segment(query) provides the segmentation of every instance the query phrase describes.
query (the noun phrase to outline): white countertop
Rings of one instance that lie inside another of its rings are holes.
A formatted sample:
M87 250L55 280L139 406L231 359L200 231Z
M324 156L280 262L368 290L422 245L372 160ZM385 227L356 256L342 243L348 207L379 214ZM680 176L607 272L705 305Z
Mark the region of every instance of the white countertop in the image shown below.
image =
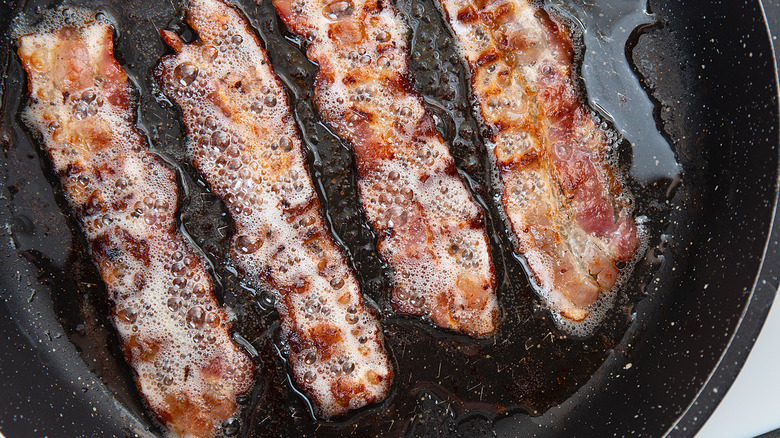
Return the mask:
M751 438L780 428L780 304L776 298L759 336L736 380L710 418L696 436L696 438Z

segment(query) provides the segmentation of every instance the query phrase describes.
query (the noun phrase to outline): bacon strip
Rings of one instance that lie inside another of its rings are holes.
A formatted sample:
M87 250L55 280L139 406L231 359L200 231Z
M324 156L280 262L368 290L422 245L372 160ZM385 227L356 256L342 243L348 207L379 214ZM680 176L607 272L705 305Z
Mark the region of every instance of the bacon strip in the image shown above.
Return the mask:
M360 198L368 219L379 234L378 251L395 270L395 283L390 300L397 313L428 316L439 326L475 336L483 336L494 332L497 313L496 283L481 211L472 200L463 182L459 179L453 160L421 98L413 89L408 67L407 27L389 0L275 0L274 5L289 29L309 40L308 57L320 65L315 85L315 102L324 120L341 136L351 144L357 160Z
M58 30L22 36L18 53L29 78L29 103L23 115L30 128L39 131L55 172L59 176L68 199L89 241L92 256L106 285L114 324L122 341L125 357L135 372L137 385L152 410L173 434L184 436L215 436L224 421L235 414L237 396L247 392L253 384L254 367L249 357L231 341L227 315L214 297L212 280L202 260L184 241L174 222L178 194L173 171L145 148L145 141L133 126L134 110L129 94L128 77L113 57L112 28L104 23L93 22L80 27L63 27Z
M614 286L620 272L615 262L626 262L633 258L638 245L637 229L631 213L629 197L610 169L608 136L580 102L572 77L573 49L566 28L528 0L440 0L440 4L459 42L460 48L470 67L473 96L479 105L482 120L492 131L489 146L498 169L501 186L501 202L516 239L516 248L525 258L544 296L562 317L576 321L584 320L601 294Z
M218 0L192 0L187 10L187 19L200 38L198 42L185 45L177 35L163 30L163 38L178 54L162 59L155 75L165 91L179 105L188 134L189 155L214 192L225 202L235 222L236 232L231 241L232 259L246 275L274 290L289 360L295 380L312 398L322 415L335 416L383 399L391 384L392 370L383 343L377 318L364 304L355 276L329 234L320 211L320 206L305 164L305 157L285 93L255 35L235 10Z

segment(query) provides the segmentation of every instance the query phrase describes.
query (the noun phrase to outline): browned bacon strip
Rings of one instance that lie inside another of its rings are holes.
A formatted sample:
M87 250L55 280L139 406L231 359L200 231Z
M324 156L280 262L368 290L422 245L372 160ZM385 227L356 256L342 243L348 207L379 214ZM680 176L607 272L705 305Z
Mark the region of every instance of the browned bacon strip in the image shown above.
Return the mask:
M133 126L134 111L128 92L128 78L113 57L112 30L107 24L93 22L79 27L65 27L21 37L19 55L29 80L29 104L24 113L25 121L40 133L54 169L89 241L92 255L107 286L113 321L122 341L126 359L135 371L138 387L151 408L172 434L184 436L215 436L223 422L235 413L237 395L247 392L253 383L254 368L250 359L230 339L228 317L214 297L212 280L202 260L183 240L175 225L174 216L177 205L177 189L173 172L145 148L145 142Z
M471 69L472 90L484 122L492 131L490 144L502 184L501 201L516 238L517 251L523 254L542 292L555 310L568 320L581 321L589 315L589 309L604 291L611 290L620 273L615 263L632 260L638 246L637 229L629 207L630 199L613 174L609 164L607 136L579 100L572 78L572 44L565 27L527 0L439 0L459 42L461 50Z
M397 313L428 316L439 326L477 336L494 332L497 309L494 273L481 213L458 176L451 156L418 94L413 90L409 73L405 23L388 0L275 0L274 4L281 17L293 32L305 36L309 43L308 56L320 66L315 86L315 102L325 121L352 145L358 164L360 197L368 218L379 234L378 252L395 270L395 286L390 299Z
M232 255L238 267L251 278L272 288L277 296L276 305L282 321L282 337L287 342L289 360L295 380L311 396L323 416L338 415L385 398L391 381L392 373L376 317L364 304L356 279L343 256L330 237L320 211L320 206L305 164L305 157L285 93L256 37L236 11L219 0L192 0L187 10L188 21L200 38L197 43L186 45L173 33L163 30L163 38L178 54L164 58L156 73L163 88L180 106L189 137L189 154L216 194L225 202L235 222L236 232L231 244Z

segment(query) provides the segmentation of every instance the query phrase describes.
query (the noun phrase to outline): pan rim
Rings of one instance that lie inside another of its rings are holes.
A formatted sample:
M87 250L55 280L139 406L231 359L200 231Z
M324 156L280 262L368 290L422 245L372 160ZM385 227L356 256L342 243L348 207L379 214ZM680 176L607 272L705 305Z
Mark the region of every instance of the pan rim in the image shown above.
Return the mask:
M778 295L780 271L780 163L774 189L775 193L771 225L763 251L759 272L751 289L747 305L740 316L736 327L720 357L716 366L707 377L704 383L684 411L662 436L666 437L695 435L704 425L724 398L740 373L763 327L773 303ZM778 53L780 46L780 3L764 0L758 0L758 5L763 17L763 21L770 43L774 65L774 79L778 110L780 110L780 60ZM776 141L780 142L780 132Z

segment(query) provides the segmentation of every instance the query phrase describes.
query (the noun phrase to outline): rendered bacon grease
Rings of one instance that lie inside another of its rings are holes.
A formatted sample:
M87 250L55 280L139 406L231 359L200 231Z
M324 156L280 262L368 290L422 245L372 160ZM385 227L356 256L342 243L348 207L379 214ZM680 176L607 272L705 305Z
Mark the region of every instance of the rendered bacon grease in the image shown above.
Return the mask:
M356 279L339 249L332 240L320 212L320 206L305 164L305 157L285 93L256 37L236 11L219 0L196 0L189 3L187 19L200 38L197 43L185 45L177 35L163 30L165 40L178 54L164 58L156 73L164 91L179 104L188 134L188 153L215 193L225 202L235 222L236 231L231 243L232 256L243 273L274 290L292 373L296 381L309 395L324 416L338 415L385 398L391 382L392 371L383 343L377 318L364 304Z
M572 43L564 26L548 16L545 11L524 0L497 0L482 2L466 0L440 0L440 4L459 42L462 53L470 66L472 90L483 121L491 130L490 145L501 185L501 202L516 239L517 252L523 254L542 294L565 321L585 321L599 297L615 285L620 273L616 264L633 259L638 245L637 228L630 209L631 200L611 171L608 136L580 102L572 77Z
M394 268L395 282L390 301L397 313L412 315L427 315L436 325L475 336L483 336L494 332L497 309L494 272L481 213L458 176L453 160L421 98L412 88L408 66L407 27L390 1L362 0L275 0L274 4L282 19L292 31L308 40L308 57L320 65L315 85L315 102L324 120L351 144L357 160L361 203L371 224L379 233L378 252Z
M204 263L184 241L175 225L174 216L177 206L177 188L173 171L146 149L144 138L133 128L134 110L129 94L128 77L113 57L112 30L108 23L92 22L75 27L65 26L53 18L20 38L19 55L29 80L29 104L23 114L24 121L40 134L54 170L59 177L67 197L89 241L92 256L106 285L114 324L122 341L125 357L135 372L137 385L152 410L174 435L206 437L217 434L223 422L234 416L237 396L247 392L253 384L254 367L248 356L231 341L227 316L213 295L213 283Z

